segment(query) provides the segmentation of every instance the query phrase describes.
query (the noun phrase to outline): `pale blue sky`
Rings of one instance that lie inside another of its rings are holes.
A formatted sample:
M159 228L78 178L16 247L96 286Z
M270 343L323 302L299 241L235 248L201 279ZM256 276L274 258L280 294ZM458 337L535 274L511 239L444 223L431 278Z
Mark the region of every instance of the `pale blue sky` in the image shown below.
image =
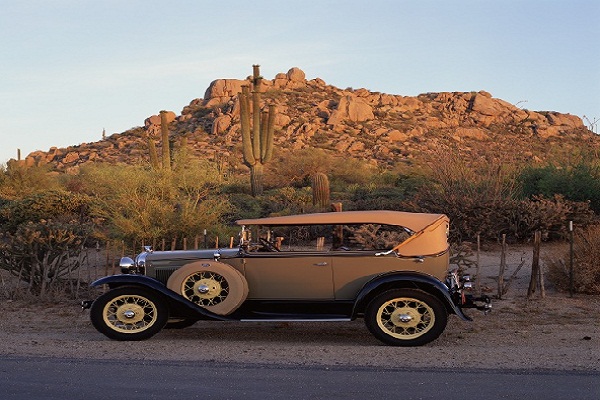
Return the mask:
M19 147L24 158L30 152L100 140L103 127L109 135L142 125L145 118L165 108L179 113L191 100L202 97L211 80L222 78L243 78L251 74L252 64L260 64L262 75L270 79L294 66L303 69L309 79L318 77L340 88L350 87L403 95L417 95L425 92L486 90L492 95L531 110L570 113L593 120L600 118L600 0L411 0L342 0L286 1L82 0L0 0L0 163L15 157Z

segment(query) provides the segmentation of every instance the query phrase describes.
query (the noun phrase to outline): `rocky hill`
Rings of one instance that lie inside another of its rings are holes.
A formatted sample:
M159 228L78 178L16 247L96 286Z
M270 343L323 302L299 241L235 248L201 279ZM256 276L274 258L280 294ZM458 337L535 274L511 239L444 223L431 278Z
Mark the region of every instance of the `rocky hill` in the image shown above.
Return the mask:
M414 97L373 92L366 89L338 88L327 84L318 78L308 80L302 70L293 67L286 73L279 73L272 80L263 79L263 104L274 104L277 110L275 142L278 151L291 151L308 147L322 148L338 155L366 159L382 167L390 167L400 163L417 164L436 151L453 148L460 149L461 155L469 159L484 157L492 162L504 160L539 163L561 158L577 149L584 149L597 153L600 149L600 137L587 129L579 117L558 112L525 110L493 96L485 91L428 93ZM238 94L248 79L219 79L212 82L202 98L195 99L178 114L169 111L171 142L177 144L185 137L187 151L191 156L233 163L242 156L239 148L241 144ZM21 162L30 165L48 164L57 171L74 172L81 166L91 162L130 163L149 162L148 137L155 139L160 152L160 116L154 115L146 119L143 126L106 137L100 141L62 148L52 148L47 152L37 151L30 154Z

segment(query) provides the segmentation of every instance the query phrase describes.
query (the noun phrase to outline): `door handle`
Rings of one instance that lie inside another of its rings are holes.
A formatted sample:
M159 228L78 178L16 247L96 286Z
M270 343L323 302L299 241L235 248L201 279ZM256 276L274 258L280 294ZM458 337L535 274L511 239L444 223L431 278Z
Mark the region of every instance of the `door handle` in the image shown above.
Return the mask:
M329 264L326 262L321 262L313 264L315 266L326 266Z

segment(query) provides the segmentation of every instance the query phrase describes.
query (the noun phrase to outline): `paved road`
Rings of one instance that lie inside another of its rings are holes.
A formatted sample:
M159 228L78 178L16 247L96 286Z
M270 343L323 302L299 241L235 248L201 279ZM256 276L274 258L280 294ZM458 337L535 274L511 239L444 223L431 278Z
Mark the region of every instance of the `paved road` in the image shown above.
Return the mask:
M199 364L191 362L178 363L161 361L120 361L15 357L0 359L0 399L5 400L22 400L43 399L47 400L144 399L243 399L247 400L290 399L441 399L481 400L500 399L552 400L557 399L600 400L600 373L552 371L541 372L490 370L403 370L374 368L278 366L242 364Z

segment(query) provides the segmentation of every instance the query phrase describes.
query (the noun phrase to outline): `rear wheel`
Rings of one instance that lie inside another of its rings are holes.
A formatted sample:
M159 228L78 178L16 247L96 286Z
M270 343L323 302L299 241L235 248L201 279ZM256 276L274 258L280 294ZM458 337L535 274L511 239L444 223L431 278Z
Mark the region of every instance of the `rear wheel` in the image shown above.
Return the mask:
M113 340L132 341L148 339L160 331L168 321L168 309L161 296L146 289L130 286L126 286L113 289L98 297L93 303L90 310L90 316L93 326L100 332Z
M374 298L367 307L365 315L365 323L372 334L386 344L397 346L421 346L434 340L445 330L448 314L443 304L435 297L421 290L415 289L396 289L384 292Z

